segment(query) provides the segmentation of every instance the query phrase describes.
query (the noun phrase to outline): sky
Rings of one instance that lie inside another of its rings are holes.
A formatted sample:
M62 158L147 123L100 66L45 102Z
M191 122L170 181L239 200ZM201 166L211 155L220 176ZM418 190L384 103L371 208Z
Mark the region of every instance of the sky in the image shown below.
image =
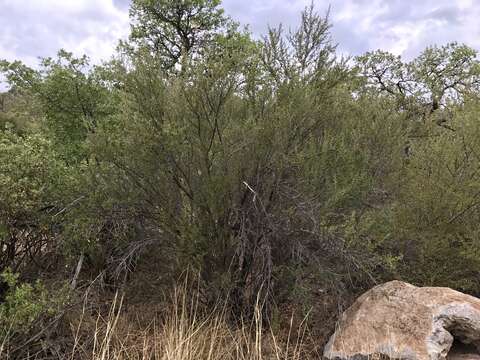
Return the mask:
M418 55L426 46L456 41L464 43L480 51L480 0L313 0L319 12L323 13L331 6L332 37L339 46L339 51L344 54L358 55L371 50L381 49L410 59ZM86 54L96 63L113 55L118 39L127 37L129 30L128 8L130 0L0 0L0 59L21 60L30 65L35 65L40 57L54 56L61 47L78 55ZM294 27L298 22L300 12L312 0L224 0L223 5L227 14L242 24L249 25L251 31L257 36L264 34L269 25L274 26L281 22L287 27Z

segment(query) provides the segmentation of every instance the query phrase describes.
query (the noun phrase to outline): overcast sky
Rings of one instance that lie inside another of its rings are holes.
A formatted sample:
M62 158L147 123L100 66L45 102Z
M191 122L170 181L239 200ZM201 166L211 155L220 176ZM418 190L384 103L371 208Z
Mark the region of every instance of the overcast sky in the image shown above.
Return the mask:
M480 0L314 0L317 9L323 13L331 4L331 20L333 24L333 35L342 52L355 55L371 50L380 48L410 58L414 57L427 45L458 41L480 50ZM0 59L20 59L31 65L35 64L37 57L53 56L61 48L80 54L86 53L95 61L107 58L112 54L118 39L127 36L129 30L128 19L129 0L0 0ZM298 20L299 13L311 0L224 0L223 5L229 15L243 24L249 24L254 34L259 35L265 32L268 24L273 25L281 22L288 26L294 26Z

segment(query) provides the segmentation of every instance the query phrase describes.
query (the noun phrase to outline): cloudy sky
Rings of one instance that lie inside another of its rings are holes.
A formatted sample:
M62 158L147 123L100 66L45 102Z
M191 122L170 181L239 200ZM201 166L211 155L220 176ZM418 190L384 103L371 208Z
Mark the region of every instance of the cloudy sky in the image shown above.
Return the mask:
M441 44L456 40L480 50L480 0L313 0L318 10L324 12L331 4L331 17L334 39L339 43L341 52L355 55L370 50L379 48L411 58L418 54L425 46L436 43ZM37 57L53 56L60 47L78 54L86 53L95 61L107 58L111 55L118 39L127 36L129 28L128 21L128 12L129 0L0 0L0 59L20 59L31 65L35 64ZM257 35L264 33L268 25L274 25L281 22L288 26L294 26L298 19L298 13L312 0L224 0L223 5L229 15L243 24L249 24L253 33Z

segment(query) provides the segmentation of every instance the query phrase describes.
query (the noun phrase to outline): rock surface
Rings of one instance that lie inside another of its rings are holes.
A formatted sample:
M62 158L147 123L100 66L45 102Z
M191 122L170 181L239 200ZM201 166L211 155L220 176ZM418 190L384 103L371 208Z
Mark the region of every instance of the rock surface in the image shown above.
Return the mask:
M324 356L328 359L344 359L385 358L426 360L449 359L480 359L480 299L459 292L449 288L429 287L418 287L399 281L393 281L375 287L359 297L356 301L341 317L336 331L325 347Z

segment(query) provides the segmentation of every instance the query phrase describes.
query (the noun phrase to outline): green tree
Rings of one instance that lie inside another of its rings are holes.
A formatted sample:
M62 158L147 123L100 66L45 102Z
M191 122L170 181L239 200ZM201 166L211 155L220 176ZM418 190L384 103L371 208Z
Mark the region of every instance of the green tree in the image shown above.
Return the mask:
M409 112L413 118L424 120L437 111L433 119L438 125L449 128L447 115L442 111L454 104L462 103L465 97L472 93L479 93L480 65L476 51L468 46L455 43L451 43L441 47L433 46L426 49L416 58L410 62L402 62L400 57L379 50L357 57L357 64L364 79L367 88L377 90L394 99L400 108Z
M139 47L146 47L156 56L160 58L165 69L169 69L179 63L184 66L188 56L192 56L200 51L211 40L213 35L228 21L220 7L220 0L133 0L130 10L130 16L132 22L130 40Z
M0 69L5 75L12 90L32 96L39 102L43 115L39 120L43 129L49 132L56 145L60 147L66 161L78 161L86 158L84 143L88 135L94 133L98 123L114 112L114 102L109 89L104 85L104 81L99 75L99 70L90 68L87 57L76 58L70 53L60 50L57 59L48 58L42 59L39 70L32 69L19 62L9 62L3 61L0 65Z

